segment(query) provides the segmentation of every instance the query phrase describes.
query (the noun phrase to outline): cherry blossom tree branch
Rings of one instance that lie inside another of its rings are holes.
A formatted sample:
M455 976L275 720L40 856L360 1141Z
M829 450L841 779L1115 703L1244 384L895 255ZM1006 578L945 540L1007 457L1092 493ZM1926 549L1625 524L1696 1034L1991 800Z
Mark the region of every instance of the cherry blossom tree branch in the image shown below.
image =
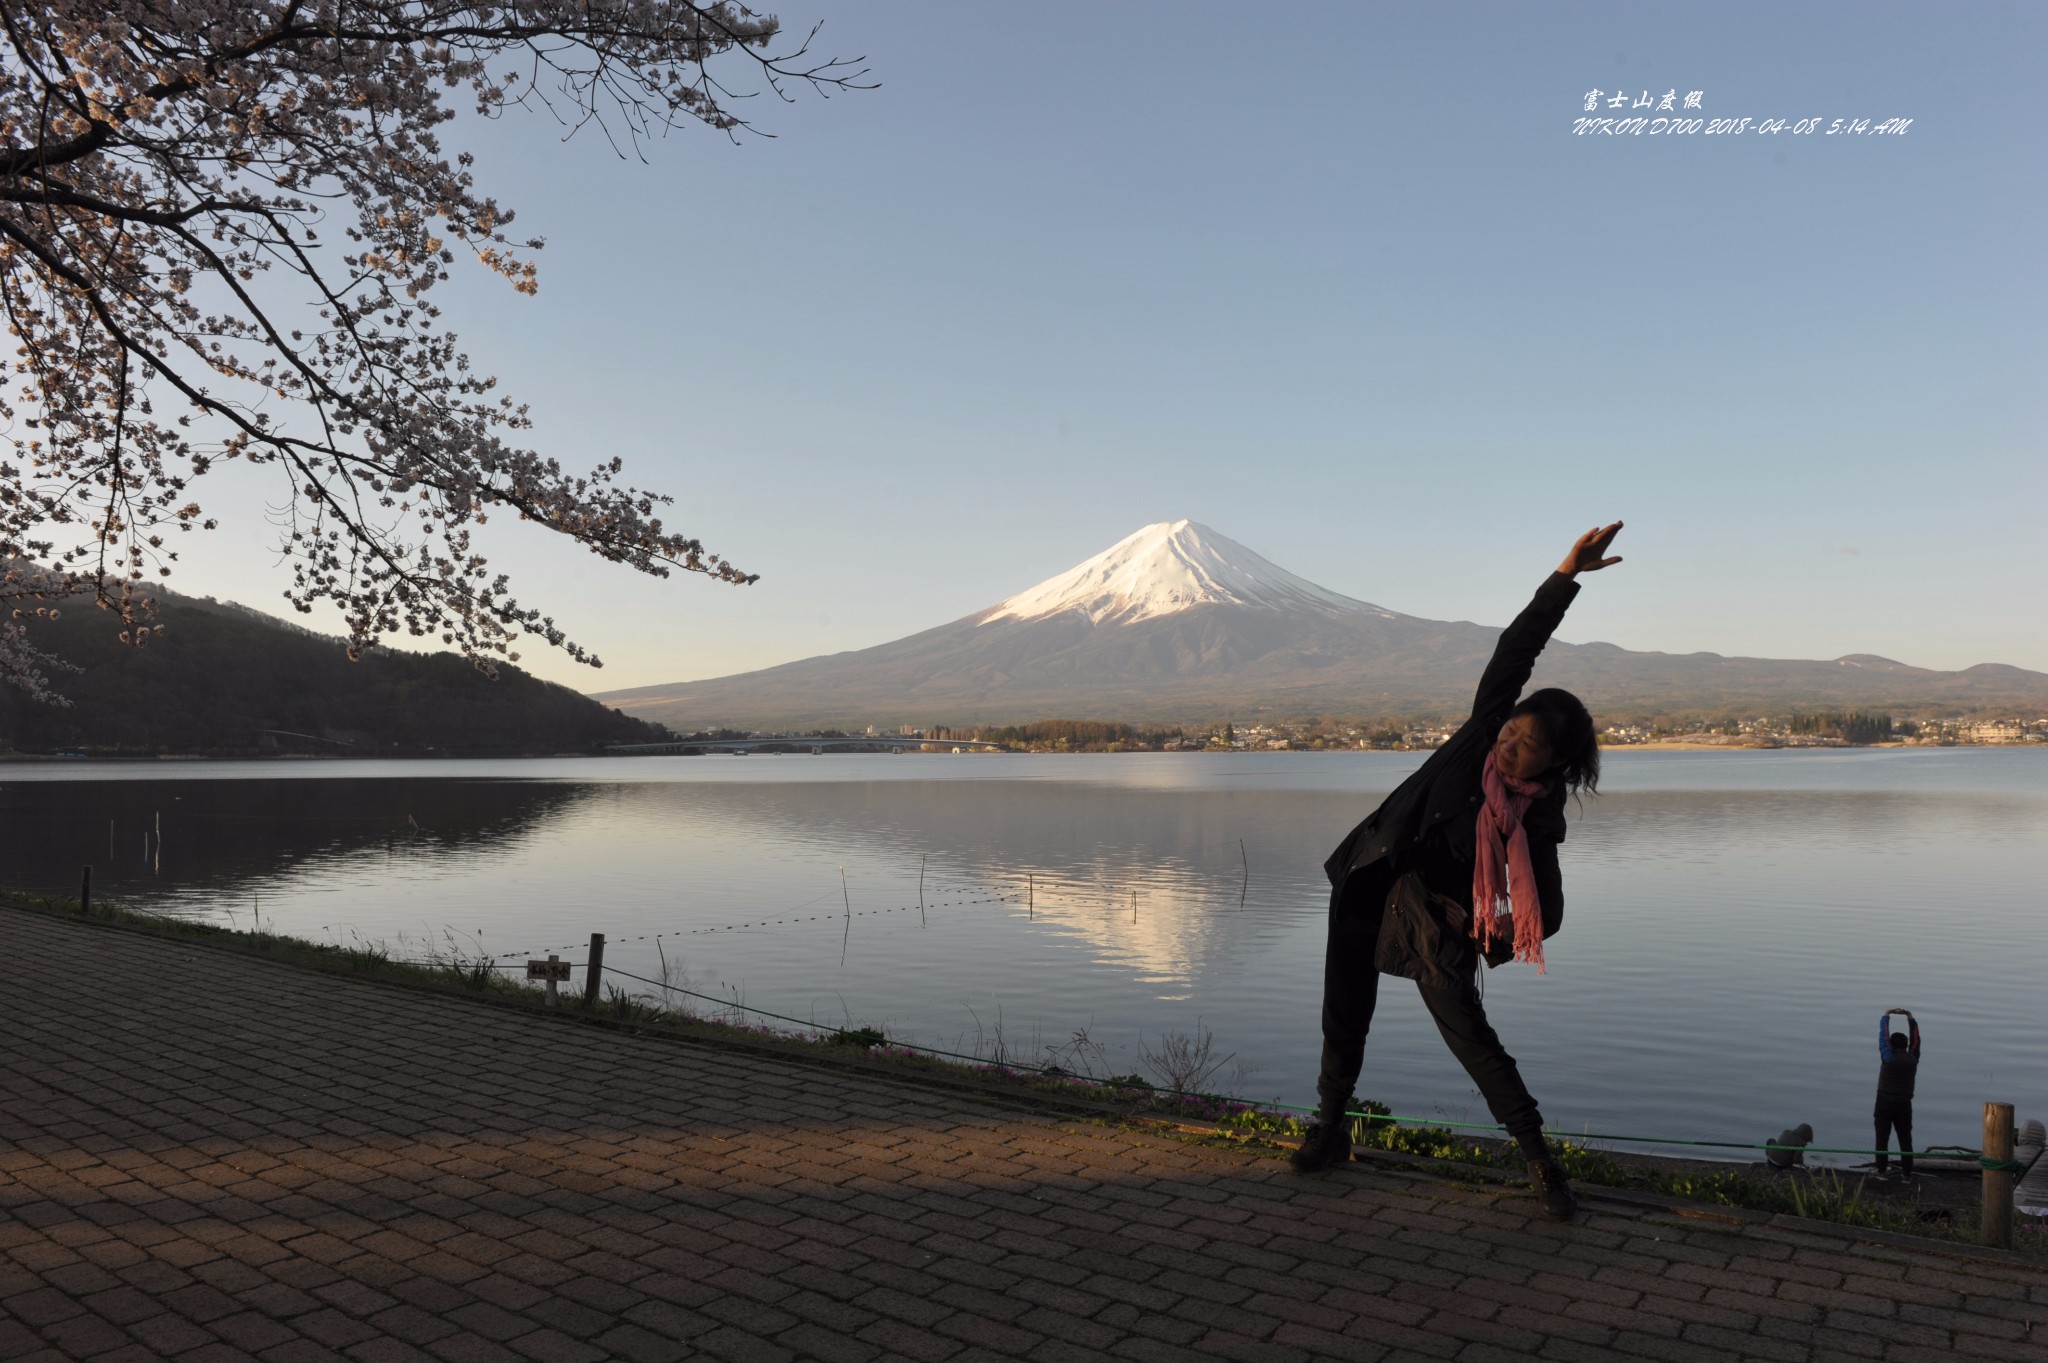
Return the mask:
M682 570L741 585L755 579L659 519L670 499L620 483L620 460L579 473L514 442L530 418L465 357L430 298L461 252L530 294L540 242L508 235L514 215L475 186L469 155L441 147L450 91L463 91L484 117L539 107L572 134L593 122L621 155L658 130L696 123L735 137L750 126L733 108L752 94L725 77L734 64L779 99L869 87L860 63L811 57L812 33L789 47L776 20L722 0L42 0L0 0L0 314L16 344L0 365L0 611L0 678L47 699L58 661L33 647L26 630L61 598L84 594L118 615L126 641L151 637L148 580L172 573L172 534L214 527L188 489L223 458L276 466L288 492L277 520L295 608L339 607L355 651L400 633L458 648L486 670L526 634L597 665L547 614L521 603L472 545L471 530L498 507L575 540L600 557L659 577Z

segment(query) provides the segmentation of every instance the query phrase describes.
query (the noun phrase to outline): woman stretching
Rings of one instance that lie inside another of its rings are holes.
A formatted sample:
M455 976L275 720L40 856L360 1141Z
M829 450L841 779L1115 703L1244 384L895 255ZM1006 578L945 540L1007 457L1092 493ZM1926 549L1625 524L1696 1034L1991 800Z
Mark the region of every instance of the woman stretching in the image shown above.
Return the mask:
M1556 846L1565 838L1565 793L1597 787L1599 756L1591 715L1573 694L1553 687L1516 699L1577 591L1576 576L1621 562L1605 554L1621 527L1619 521L1585 533L1500 639L1481 678L1470 719L1343 841L1324 866L1333 884L1324 983L1318 1116L1292 1162L1302 1172L1325 1168L1351 1158L1350 1107L1382 970L1417 978L1424 1002L1447 1044L1473 1079L1493 1115L1527 1155L1532 1183L1550 1215L1567 1220L1577 1208L1569 1186L1542 1134L1538 1108L1485 1015L1476 983L1478 958L1543 962L1542 943L1560 926L1563 904Z

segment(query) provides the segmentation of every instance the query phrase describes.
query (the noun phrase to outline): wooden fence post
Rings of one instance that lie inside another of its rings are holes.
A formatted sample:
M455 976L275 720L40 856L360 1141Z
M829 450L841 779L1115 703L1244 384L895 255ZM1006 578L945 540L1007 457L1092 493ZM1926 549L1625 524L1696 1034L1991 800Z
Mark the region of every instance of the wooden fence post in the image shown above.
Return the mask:
M2011 1248L2014 1176L2009 1167L1996 1169L1987 1164L1983 1170L1980 1221L1984 1244L2000 1248ZM1985 1160L2011 1165L2014 1154L2014 1109L2011 1103L1986 1102L1984 1106L1982 1154Z
M589 943L586 972L585 1008L594 1008L600 997L605 939L603 933L593 933Z
M92 868L89 863L81 867L81 880L79 894L80 909L82 913L91 913L91 878Z

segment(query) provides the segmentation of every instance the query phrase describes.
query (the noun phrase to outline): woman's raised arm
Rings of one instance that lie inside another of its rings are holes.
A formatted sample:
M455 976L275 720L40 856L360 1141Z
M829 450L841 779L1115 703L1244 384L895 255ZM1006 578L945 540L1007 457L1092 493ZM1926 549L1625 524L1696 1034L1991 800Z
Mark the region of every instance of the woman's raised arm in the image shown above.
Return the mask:
M1605 554L1623 525L1620 521L1588 531L1577 540L1553 576L1539 588L1534 599L1502 633L1477 688L1472 714L1493 716L1496 722L1504 721L1534 669L1534 664L1579 588L1573 579L1580 573L1594 571L1623 561Z

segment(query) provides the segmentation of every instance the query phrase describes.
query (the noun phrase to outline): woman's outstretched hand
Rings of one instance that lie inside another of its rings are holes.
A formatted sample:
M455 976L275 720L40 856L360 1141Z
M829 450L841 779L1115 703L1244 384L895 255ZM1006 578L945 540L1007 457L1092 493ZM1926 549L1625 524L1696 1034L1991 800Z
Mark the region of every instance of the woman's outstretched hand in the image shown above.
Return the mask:
M1609 525L1590 530L1579 538L1558 568L1559 572L1568 575L1598 570L1624 561L1619 556L1605 557L1606 551L1624 524L1620 520Z

